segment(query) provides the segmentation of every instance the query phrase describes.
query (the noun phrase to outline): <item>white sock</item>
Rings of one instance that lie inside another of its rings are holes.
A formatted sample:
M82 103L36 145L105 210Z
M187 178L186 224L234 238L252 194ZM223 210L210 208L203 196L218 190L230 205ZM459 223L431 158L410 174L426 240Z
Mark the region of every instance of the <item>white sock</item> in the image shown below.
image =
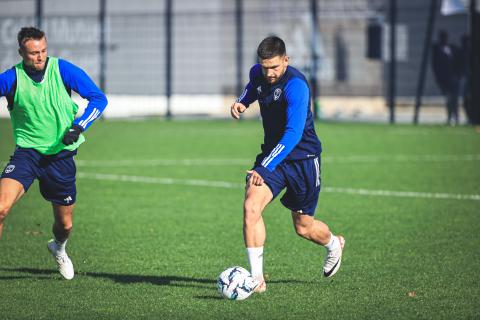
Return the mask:
M68 240L68 239L63 242L61 242L55 239L55 242L57 246L57 251L61 253L65 253L65 247Z
M247 249L247 253L252 275L255 278L259 279L263 279L263 245L262 247L248 248Z
M331 237L329 241L325 246L328 251L331 251L336 248L340 244L337 237L332 233L331 232Z

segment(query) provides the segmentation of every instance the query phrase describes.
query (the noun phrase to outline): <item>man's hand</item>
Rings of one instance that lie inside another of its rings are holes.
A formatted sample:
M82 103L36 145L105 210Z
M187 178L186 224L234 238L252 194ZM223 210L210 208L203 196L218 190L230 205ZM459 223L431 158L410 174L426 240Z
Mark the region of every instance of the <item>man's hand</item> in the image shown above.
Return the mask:
M231 106L231 115L234 119L238 119L240 118L240 114L244 112L247 108L242 103L236 102Z
M65 145L70 145L78 141L80 135L83 131L83 127L82 127L78 125L72 125L72 126L67 132L64 136L62 142Z
M263 185L264 181L261 175L254 170L248 170L247 173L249 175L248 184L250 186L252 185L259 186Z

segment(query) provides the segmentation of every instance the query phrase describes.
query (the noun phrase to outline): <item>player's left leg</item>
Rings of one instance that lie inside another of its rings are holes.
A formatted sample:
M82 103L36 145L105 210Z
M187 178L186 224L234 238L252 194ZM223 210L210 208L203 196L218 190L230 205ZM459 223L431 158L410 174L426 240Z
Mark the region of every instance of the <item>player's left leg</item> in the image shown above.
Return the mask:
M66 252L65 247L73 226L73 216L74 204L76 200L76 181L75 176L76 170L73 158L75 152L67 151L62 152L45 160L48 164L39 179L40 190L44 198L52 203L54 219L52 230L54 235L54 239L50 240L47 246L54 258L58 266L59 271L64 278L70 281L74 276L74 270L73 265Z
M336 236L332 233L327 225L321 221L317 220L312 216L298 212L292 211L292 218L296 233L300 236L317 244L324 246L327 250L327 255L325 258L323 270L325 277L332 277L340 268L343 249L345 242L344 238L341 236Z
M331 237L331 233L327 225L321 221L315 220L313 216L311 216L298 212L292 211L292 218L295 230L298 235L317 244L324 246L327 245Z
M313 219L321 188L320 169L320 158L313 158L300 161L296 161L289 164L285 169L286 175L289 182L287 187L287 191L281 199L282 204L292 211L292 218L296 233L300 236L317 244L324 246L327 250L327 255L324 262L324 276L329 277L333 276L338 270L340 266L344 241L343 237L333 235L327 225L321 221Z
M66 244L72 229L73 223L73 213L74 205L65 206L53 203L52 202L54 218L54 221L52 229L54 235L54 239L50 240L47 245L49 250L55 259L60 273L65 279L69 280L74 277L74 267L66 251Z
M52 203L54 218L54 222L52 228L53 233L57 241L63 243L67 241L71 232L73 225L73 213L75 204L66 206Z

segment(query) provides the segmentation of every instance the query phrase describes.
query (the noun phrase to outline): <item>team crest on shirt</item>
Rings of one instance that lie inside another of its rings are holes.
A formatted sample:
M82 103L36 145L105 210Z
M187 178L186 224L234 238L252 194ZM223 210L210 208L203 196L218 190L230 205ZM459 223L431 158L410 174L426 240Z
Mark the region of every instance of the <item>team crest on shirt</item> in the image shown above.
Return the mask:
M257 93L260 94L262 93L262 89L261 86L258 86L257 89Z
M283 91L279 88L277 88L276 90L275 88L274 95L274 101L278 100L282 92Z
M5 169L5 174L12 173L10 172L14 171L15 167L15 165L8 165Z

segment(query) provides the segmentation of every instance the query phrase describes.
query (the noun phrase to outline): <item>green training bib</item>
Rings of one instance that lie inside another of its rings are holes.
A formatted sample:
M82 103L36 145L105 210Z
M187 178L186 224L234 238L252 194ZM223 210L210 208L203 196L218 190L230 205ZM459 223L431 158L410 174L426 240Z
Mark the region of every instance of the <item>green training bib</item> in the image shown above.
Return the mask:
M11 118L15 143L19 146L25 148L32 148L45 155L55 154L63 150L73 150L77 149L79 145L86 140L81 134L77 143L67 146L62 143L62 138L71 126L78 110L78 106L73 101L66 90L60 74L58 63L58 58L53 57L49 57L47 66L43 80L38 83L32 80L26 73L22 61L15 66L17 79L17 86L14 98L13 108L10 111Z

